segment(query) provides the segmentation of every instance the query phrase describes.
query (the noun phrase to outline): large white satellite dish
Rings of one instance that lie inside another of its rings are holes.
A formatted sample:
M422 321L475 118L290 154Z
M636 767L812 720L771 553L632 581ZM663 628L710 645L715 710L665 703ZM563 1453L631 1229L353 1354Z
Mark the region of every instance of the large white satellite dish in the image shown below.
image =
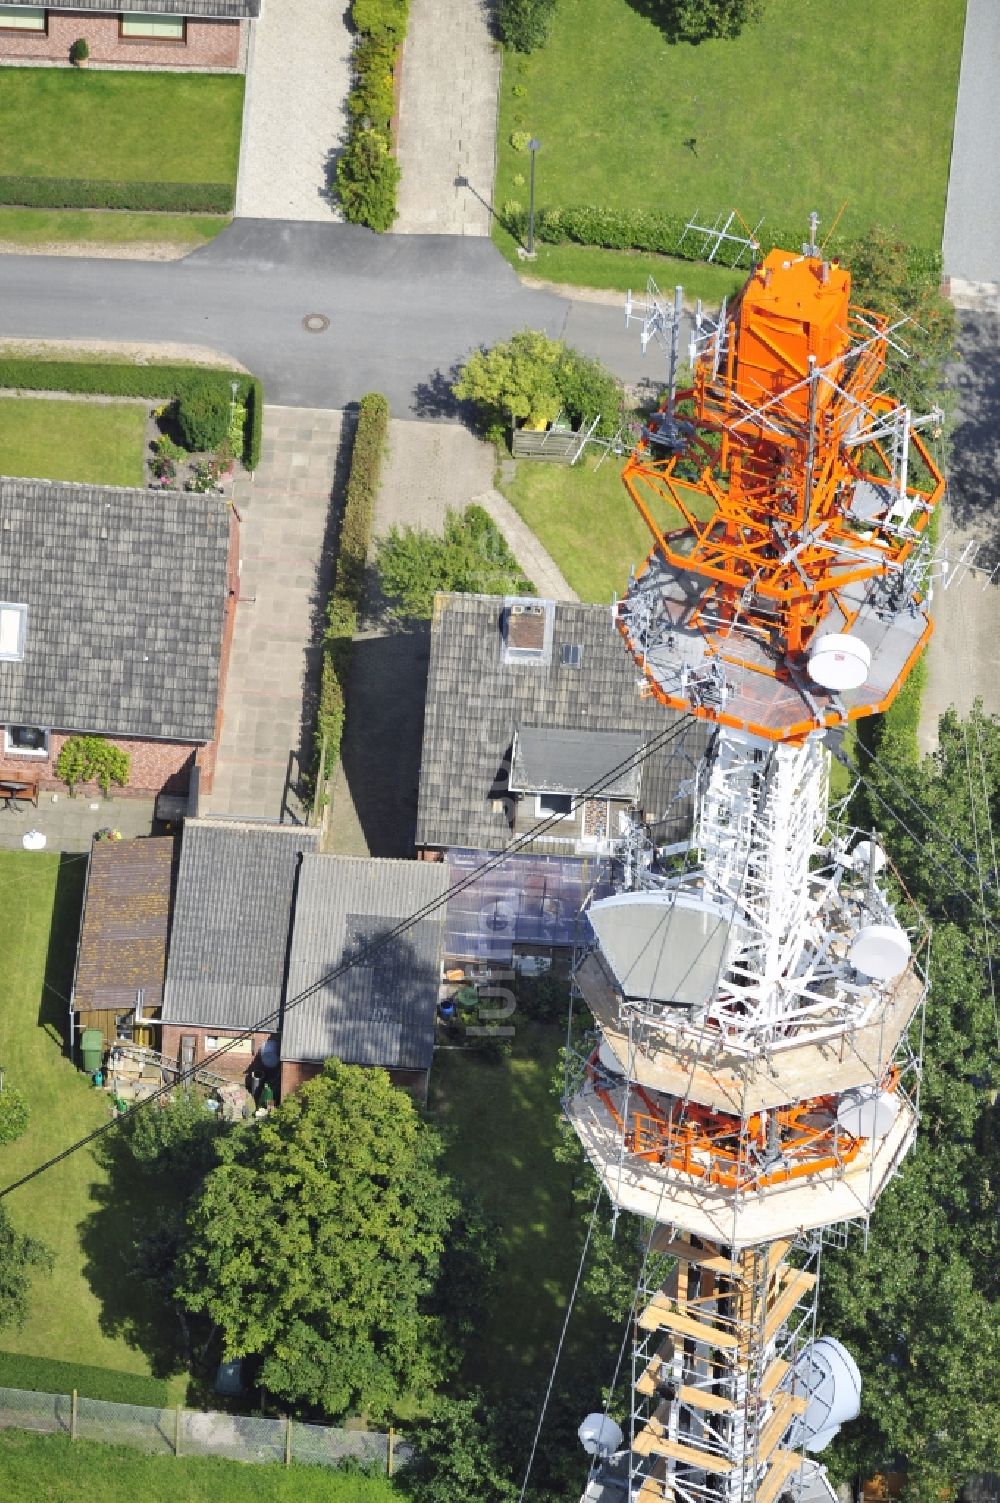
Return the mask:
M623 1440L623 1432L616 1422L602 1413L592 1413L587 1415L578 1430L578 1436L587 1454L602 1457L607 1457L620 1450Z
M861 1376L853 1357L841 1343L832 1337L823 1337L806 1345L794 1365L794 1389L808 1397L807 1409L795 1421L789 1437L789 1448L794 1450L803 1445L810 1452L820 1452L834 1437L842 1424L856 1417L860 1410Z
M848 634L828 634L814 640L807 665L809 676L821 687L837 692L859 688L867 679L871 664L871 651L863 641Z
M871 924L859 930L849 950L848 957L851 965L857 970L874 980L885 981L901 974L910 960L911 946L905 931L893 924Z
M857 1088L844 1093L839 1102L837 1112L837 1123L853 1137L879 1140L886 1136L896 1121L900 1110L900 1103L896 1094L876 1089Z

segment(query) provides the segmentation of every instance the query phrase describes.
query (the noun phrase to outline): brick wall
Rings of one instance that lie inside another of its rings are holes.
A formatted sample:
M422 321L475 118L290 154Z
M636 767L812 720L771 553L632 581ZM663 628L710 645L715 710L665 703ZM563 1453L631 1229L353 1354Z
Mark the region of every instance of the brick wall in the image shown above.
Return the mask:
M322 1067L320 1063L309 1061L282 1061L280 1073L280 1096L282 1100L299 1087L319 1074ZM410 1092L421 1104L425 1104L429 1078L429 1072L424 1070L397 1069L388 1071L389 1076L394 1084Z
M181 1037L191 1036L195 1038L195 1064L202 1064L209 1052L206 1043L207 1037L222 1038L226 1036L225 1030L215 1028L211 1029L175 1024L163 1024L162 1029L162 1041L159 1047L167 1060L181 1062ZM259 1051L272 1035L267 1033L256 1033L251 1041L247 1040L241 1051L224 1054L207 1067L214 1073L242 1083Z
M129 782L126 788L118 789L112 784L112 796L148 797L163 791L181 794L187 793L196 750L193 744L128 738L107 738L130 756ZM46 757L3 753L3 743L0 739L0 777L21 778L28 774L38 774L41 790L66 792L66 786L54 774L54 764L64 743L73 732L52 730L49 739L49 753ZM98 792L94 785L79 785L78 791L82 796Z
M185 42L119 38L119 16L115 12L87 14L49 9L47 33L13 30L0 31L0 60L52 62L68 62L69 49L76 39L82 37L88 41L91 62L159 69L182 68L238 68L241 57L241 28L248 22L187 20Z

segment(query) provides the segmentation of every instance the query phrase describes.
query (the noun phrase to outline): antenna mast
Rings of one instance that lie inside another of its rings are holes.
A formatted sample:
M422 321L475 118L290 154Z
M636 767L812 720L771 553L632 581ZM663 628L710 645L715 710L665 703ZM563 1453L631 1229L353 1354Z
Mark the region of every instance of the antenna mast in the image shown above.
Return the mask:
M630 1427L614 1452L593 1414L584 1425L603 1439L584 1499L598 1503L775 1503L788 1493L799 1503L834 1499L823 1468L811 1459L858 1410L861 1379L851 1356L833 1337L814 1335L821 1245L867 1217L916 1137L920 1067L916 1026L924 1003L927 936L901 927L880 874L887 863L873 836L841 828L830 817L826 734L889 706L924 650L932 629L925 596L928 525L945 483L919 432L926 422L879 388L895 325L850 303L851 276L817 249L817 215L800 254L775 249L751 273L733 307L699 344L691 389L670 393L623 470L624 485L652 534L653 548L616 608L615 623L640 671L642 692L715 728L697 777L697 814L684 865L633 831L617 892L587 909L593 941L575 968L575 982L598 1026L569 1086L565 1109L615 1207L641 1215L653 1228L637 1307ZM671 308L650 285L642 328L676 356L680 293ZM721 245L730 221L707 232Z

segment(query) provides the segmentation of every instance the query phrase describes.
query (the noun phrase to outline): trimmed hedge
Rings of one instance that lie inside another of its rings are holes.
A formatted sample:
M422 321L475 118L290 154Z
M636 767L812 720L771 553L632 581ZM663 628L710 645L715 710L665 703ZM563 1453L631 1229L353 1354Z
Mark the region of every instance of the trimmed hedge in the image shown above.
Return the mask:
M105 209L229 214L234 207L234 189L232 185L213 183L133 182L7 175L0 175L0 205L38 208Z
M380 393L369 393L361 399L341 522L335 581L327 606L315 744L315 761L320 778L329 776L339 757L346 714L346 688L352 647L364 585L366 562L388 431L389 403ZM319 766L324 735L327 742L324 766Z
M571 205L562 207L543 207L536 214L535 237L547 243L573 243L601 248L643 251L694 261L704 260L705 237L697 232L685 232L686 216L638 208L618 209L592 205ZM778 247L795 251L804 244L802 228L775 227L764 223L758 233L762 255ZM913 273L940 277L941 259L938 252L917 247L908 251ZM731 266L742 248L723 241L714 259L715 264ZM849 265L853 241L838 241L838 258ZM526 226L526 215L519 209L512 228L522 235ZM733 233L741 233L738 224Z
M48 391L181 400L196 398L208 391L222 395L228 408L233 380L238 383L238 398L247 405L248 417L244 441L243 463L252 471L259 464L262 428L263 388L259 379L241 372L198 366L163 364L136 365L127 363L47 360L0 355L0 388L36 391Z
M399 167L392 153L391 119L394 108L394 71L408 22L409 0L352 0L351 16L356 35L352 57L353 83L346 103L350 122L347 144L336 165L336 190L346 219L382 233L395 221Z
M71 1393L75 1387L81 1396L113 1402L160 1407L166 1407L170 1401L170 1388L166 1381L150 1377L16 1353L0 1351L0 1386L44 1393Z

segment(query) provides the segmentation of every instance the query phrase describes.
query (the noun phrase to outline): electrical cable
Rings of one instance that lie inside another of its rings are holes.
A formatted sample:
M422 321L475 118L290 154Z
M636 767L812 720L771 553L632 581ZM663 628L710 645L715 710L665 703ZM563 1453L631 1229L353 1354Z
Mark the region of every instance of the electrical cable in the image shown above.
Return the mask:
M173 1080L85 1135L0 1189L1 1200L91 1143L101 1138L175 1090L233 1049L234 1045L260 1032L266 1032L292 1009L324 989L350 970L370 962L372 958L417 924L447 904L449 900L475 883L562 822L565 815L560 813L543 819L519 836L502 852L489 858L434 898L287 1001L258 1019L187 1070L179 1070ZM606 790L623 773L639 767L652 755L664 749L686 730L693 717L687 714L652 738L585 789L572 797L570 812L574 811L590 798Z

